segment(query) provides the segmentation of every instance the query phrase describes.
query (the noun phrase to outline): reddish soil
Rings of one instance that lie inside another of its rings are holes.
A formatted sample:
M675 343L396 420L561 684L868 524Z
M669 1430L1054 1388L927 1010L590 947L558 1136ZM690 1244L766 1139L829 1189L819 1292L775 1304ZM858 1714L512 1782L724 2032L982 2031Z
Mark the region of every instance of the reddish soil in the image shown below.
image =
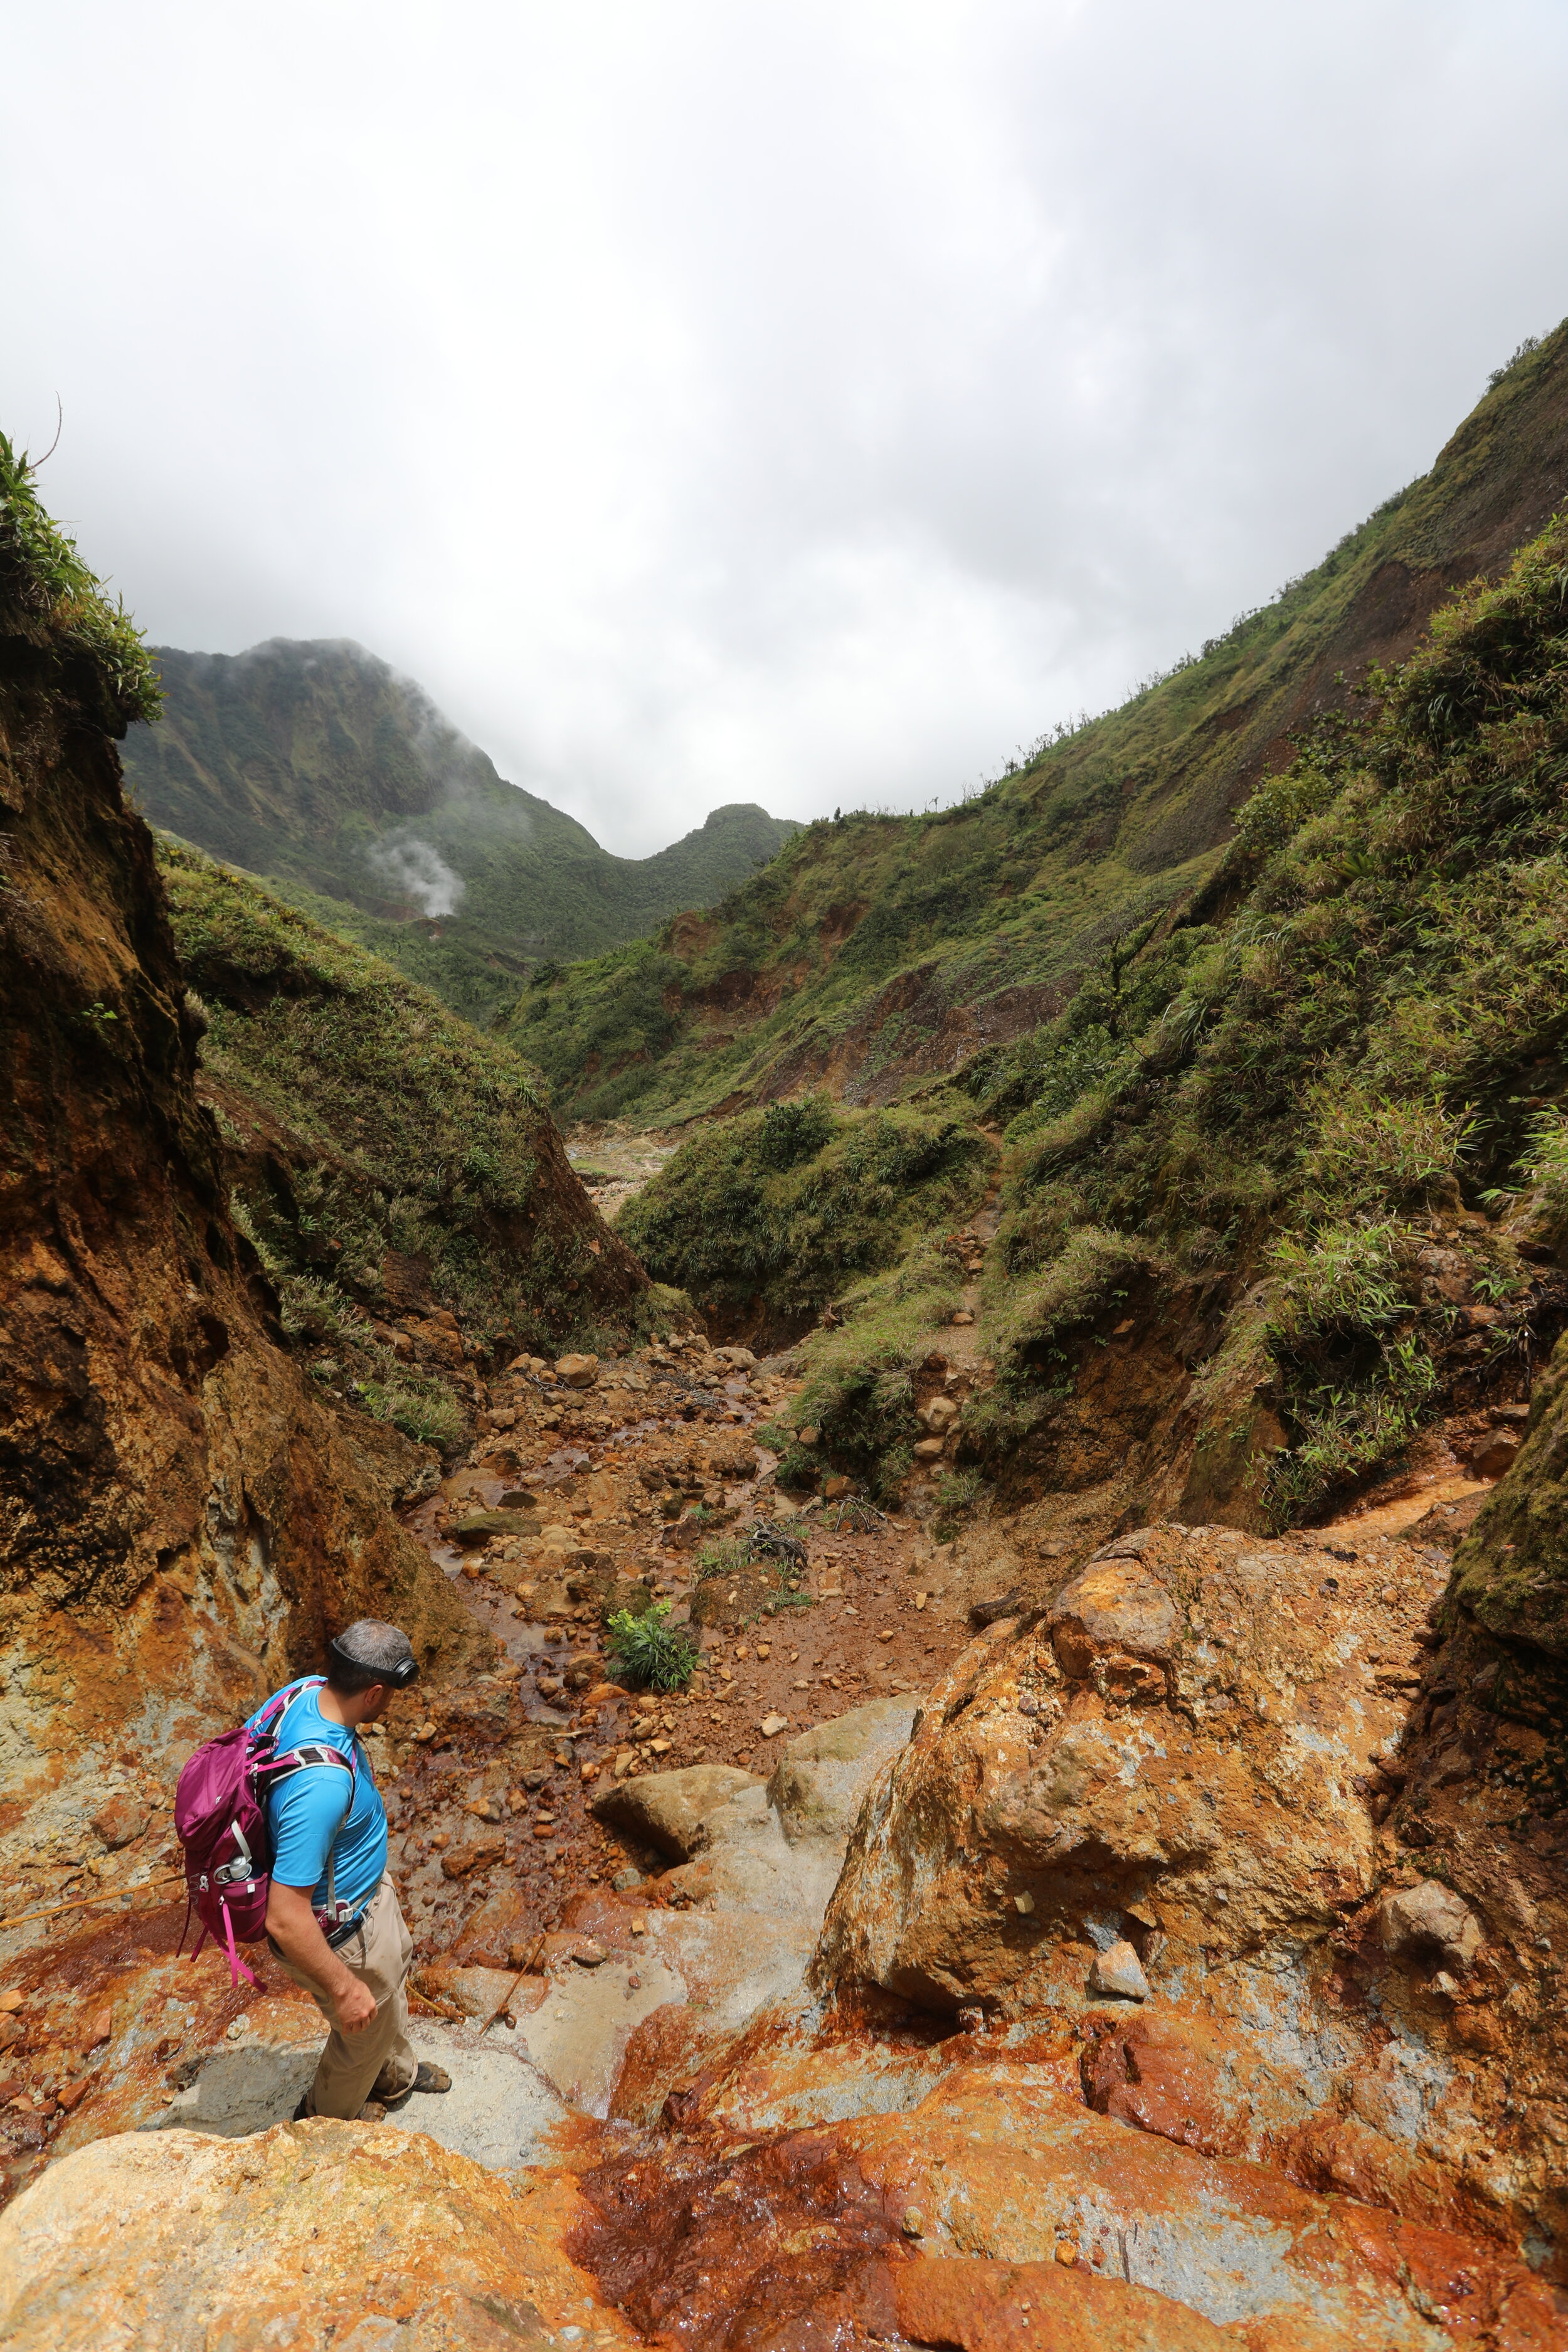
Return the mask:
M587 1802L624 1757L643 1771L711 1760L767 1776L781 1739L879 1695L928 1689L970 1637L964 1612L943 1594L951 1566L916 1521L897 1514L858 1528L831 1506L802 1512L773 1485L773 1456L748 1435L795 1387L777 1365L732 1367L696 1342L671 1364L627 1359L649 1387L636 1396L616 1383L624 1370L607 1361L592 1388L562 1403L543 1374L517 1374L492 1384L497 1411L518 1417L409 1516L411 1527L506 1656L498 1679L509 1705L491 1725L444 1719L426 1741L397 1740L389 1806L395 1826L392 1863L425 1959L447 1951L505 1961L511 1946L557 1924L573 1894L633 1869L658 1874L668 1863L594 1820ZM631 1689L606 1656L600 1600L574 1600L571 1587L583 1576L651 1583L702 1648L703 1664L687 1692L649 1695ZM798 1591L783 1591L763 1567L704 1580L701 1544L734 1539L764 1518L803 1542L808 1561ZM463 1549L446 1532L466 1511L494 1510L525 1490L532 1520L574 1529L570 1550L501 1539ZM712 1531L661 1517L654 1498L666 1475L697 1478L706 1459L738 1464L750 1453L753 1467L705 1481ZM492 1855L458 1880L445 1867L454 1852L489 1832ZM398 1706L398 1730L418 1728L426 1705L417 1691Z

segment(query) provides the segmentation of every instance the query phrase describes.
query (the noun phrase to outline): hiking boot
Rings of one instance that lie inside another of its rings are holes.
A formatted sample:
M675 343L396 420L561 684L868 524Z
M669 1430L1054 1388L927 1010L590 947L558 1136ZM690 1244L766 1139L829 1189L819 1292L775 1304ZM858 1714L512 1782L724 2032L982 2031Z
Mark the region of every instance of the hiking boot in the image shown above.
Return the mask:
M384 2096L384 2106L389 2109L401 2107L415 2093L426 2094L445 2093L452 2087L449 2073L439 2065L420 2062L414 2080L402 2090Z

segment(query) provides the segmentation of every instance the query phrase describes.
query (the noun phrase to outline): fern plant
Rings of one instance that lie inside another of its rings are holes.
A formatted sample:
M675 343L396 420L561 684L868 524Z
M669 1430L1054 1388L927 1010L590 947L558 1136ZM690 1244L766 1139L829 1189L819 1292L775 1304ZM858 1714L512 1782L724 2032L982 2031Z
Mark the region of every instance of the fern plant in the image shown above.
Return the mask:
M624 1610L610 1617L606 1631L606 1647L614 1664L638 1686L660 1692L685 1688L700 1662L700 1653L682 1630L668 1623L670 1603L657 1603L639 1616Z

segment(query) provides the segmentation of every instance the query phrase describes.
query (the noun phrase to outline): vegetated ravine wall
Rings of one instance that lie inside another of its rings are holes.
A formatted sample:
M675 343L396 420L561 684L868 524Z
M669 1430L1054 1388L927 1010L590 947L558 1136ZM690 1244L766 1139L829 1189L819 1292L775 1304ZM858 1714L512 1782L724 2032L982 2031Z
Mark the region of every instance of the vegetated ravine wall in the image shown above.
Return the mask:
M475 1638L447 1588L387 1507L420 1455L395 1429L319 1403L284 1345L273 1293L228 1214L216 1129L195 1092L195 1041L146 826L124 801L115 740L153 694L132 635L95 645L90 583L71 584L71 554L31 501L26 474L0 444L0 1674L5 1693L3 1777L9 1811L121 1745L157 1752L236 1714L268 1681L317 1656L324 1629L369 1611L403 1622L426 1664L457 1664Z

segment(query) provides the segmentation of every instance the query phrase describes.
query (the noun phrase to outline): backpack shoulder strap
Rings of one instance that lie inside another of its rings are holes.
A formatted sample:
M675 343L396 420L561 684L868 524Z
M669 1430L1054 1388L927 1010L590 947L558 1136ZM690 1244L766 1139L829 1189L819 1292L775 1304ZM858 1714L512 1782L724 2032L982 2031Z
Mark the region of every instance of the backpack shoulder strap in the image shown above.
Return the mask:
M348 1755L334 1746L311 1742L283 1753L267 1769L268 1798L283 1780L302 1769L319 1767L335 1767L346 1769L350 1773L351 1786L343 1818L329 1847L327 1859L328 1914L335 1918L335 1845L353 1804L357 1791L357 1739Z
M301 1678L275 1694L255 1719L255 1737L265 1737L268 1735L293 1702L308 1689L324 1687L325 1677L320 1676L308 1676Z
M340 1768L347 1770L357 1788L357 1766L354 1757L333 1746L322 1743L307 1743L279 1754L265 1768L269 1794L282 1780L301 1769L318 1767ZM353 1802L353 1792L351 1789L350 1804Z

